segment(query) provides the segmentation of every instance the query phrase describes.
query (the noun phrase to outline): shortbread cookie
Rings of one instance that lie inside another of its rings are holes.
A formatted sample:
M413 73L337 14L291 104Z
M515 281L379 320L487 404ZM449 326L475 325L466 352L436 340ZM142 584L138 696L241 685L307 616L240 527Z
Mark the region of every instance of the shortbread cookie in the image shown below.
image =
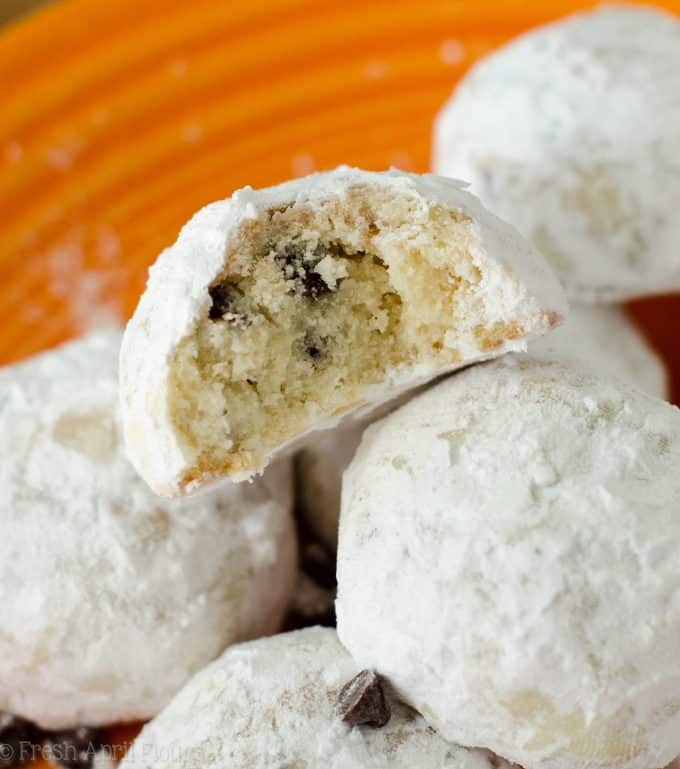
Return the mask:
M121 333L104 331L0 371L0 517L2 533L0 537L0 708L52 729L149 718L159 711L195 671L220 654L228 644L278 631L294 585L296 545L285 477L268 476L254 484L232 485L193 500L171 503L154 496L124 457L117 408L117 362Z
M131 461L153 489L164 496L183 494L217 478L245 479L262 470L274 452L310 430L331 426L345 412L385 399L445 371L525 345L525 339L542 333L558 322L564 311L562 295L555 278L513 229L486 212L478 201L453 181L398 172L377 173L341 168L264 190L244 189L198 213L152 268L147 289L127 329L121 357L121 386L125 435Z
M677 556L680 539L680 410L660 400L552 361L514 355L466 370L438 385L366 431L359 450L344 476L338 563L338 633L360 667L376 668L448 740L488 748L531 769L644 769L666 765L680 752L680 561Z
M281 766L304 769L491 769L496 765L485 752L467 750L443 741L416 713L395 700L389 702L391 717L383 728L351 727L340 721L338 701L342 688L360 672L331 629L311 628L233 647L215 662L198 674L157 718L145 727L123 762L122 769L270 769Z
M680 217L676 214L680 192L680 20L658 9L621 5L581 13L529 33L479 62L463 80L435 123L433 164L436 172L466 180L491 210L514 223L552 263L574 302L613 300L680 289Z
M606 378L623 381L652 395L663 398L668 397L668 379L664 364L621 309L613 307L580 307L571 307L568 317L563 325L529 344L532 352L590 370ZM342 475L352 459L367 426L376 420L370 417L365 419L349 420L335 429L323 431L309 439L296 458L296 469L299 491L299 503L306 522L327 547L336 549L341 493ZM405 403L407 399L394 403L394 408Z

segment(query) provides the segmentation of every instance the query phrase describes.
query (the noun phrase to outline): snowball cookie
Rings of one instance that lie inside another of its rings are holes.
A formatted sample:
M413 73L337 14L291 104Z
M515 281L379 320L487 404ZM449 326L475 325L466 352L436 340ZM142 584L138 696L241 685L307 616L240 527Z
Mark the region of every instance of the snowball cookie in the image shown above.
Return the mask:
M525 338L544 333L565 312L560 288L549 270L512 228L492 216L454 181L399 172L371 173L345 167L258 191L246 188L198 213L152 268L147 288L127 330L121 356L121 384L125 437L132 462L154 490L168 497L191 491L216 478L244 479L261 470L275 451L311 429L331 426L346 411L380 401L446 370L512 349L524 349Z
M284 767L304 769L441 769L491 769L494 765L482 751L472 751L444 742L413 710L391 700L392 717L384 728L357 727L349 729L335 713L340 689L360 671L337 639L333 629L312 628L232 647L218 660L199 673L155 720L146 726L122 763L122 769L212 769L270 769Z
M529 345L532 352L585 368L610 379L620 380L661 398L668 398L668 380L665 366L623 311L615 307L598 307L576 306L571 308L564 324ZM368 418L359 420L348 420L337 428L318 433L307 442L296 458L296 468L299 490L299 502L305 521L315 535L331 550L336 549L343 473L353 457L365 430L375 419ZM395 404L394 408L407 401L408 397Z
M435 122L433 164L436 172L471 181L473 190L495 213L508 219L541 250L556 269L572 299L579 302L612 300L680 289L680 219L677 215L677 201L680 197L680 22L674 16L655 9L623 5L605 7L576 15L524 35L473 67Z
M452 376L369 429L344 477L338 560L338 633L358 664L382 672L447 740L490 749L531 769L646 769L667 765L680 752L680 559L680 410L658 399L554 362L523 356L512 356Z
M0 708L52 729L142 719L155 715L193 674L230 644L277 631L295 582L296 541L282 480L270 476L254 484L232 485L189 501L169 503L153 495L124 458L117 409L117 357L121 336L120 332L100 332L0 372Z
M543 357L551 357L579 367L585 367L605 378L619 380L660 398L668 398L668 377L665 365L623 310L617 307L602 307L572 306L564 324L545 336L531 343L530 351Z

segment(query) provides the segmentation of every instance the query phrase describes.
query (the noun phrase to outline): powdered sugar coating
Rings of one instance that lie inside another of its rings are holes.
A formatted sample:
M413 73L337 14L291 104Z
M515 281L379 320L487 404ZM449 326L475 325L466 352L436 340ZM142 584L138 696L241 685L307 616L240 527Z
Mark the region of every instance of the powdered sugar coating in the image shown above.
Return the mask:
M594 372L608 379L619 380L660 398L668 398L668 379L665 366L623 311L615 307L573 306L564 324L530 343L530 351L541 356L565 362ZM366 427L386 414L378 412L368 418L347 421L334 429L321 432L308 440L296 459L301 509L309 526L329 548L336 549L340 510L342 475L354 456ZM391 407L395 408L408 401L408 396Z
M509 759L537 769L645 769L668 764L680 751L680 659L676 651L680 627L680 564L676 555L680 536L680 411L667 403L557 363L526 356L508 356L451 377L368 430L344 478L338 565L338 633L359 665L381 671L445 738L494 750Z
M415 769L492 769L491 759L482 751L470 751L444 742L415 712L393 701L391 721L384 728L349 728L336 716L335 707L340 688L359 672L332 629L312 628L234 647L196 676L161 715L145 728L122 764L122 769L192 769L196 767L240 769L271 769L284 766L299 769Z
M511 227L492 215L457 182L429 175L420 176L396 171L373 173L341 166L334 171L316 174L262 190L244 188L225 201L216 202L199 211L183 229L175 245L163 252L151 269L147 288L126 330L121 357L121 398L126 445L132 463L156 492L170 497L193 489L191 484L182 485L182 478L197 459L186 445L182 445L174 428L168 406L168 382L176 348L208 313L210 305L209 286L224 271L227 248L240 234L243 224L268 216L270 211L301 202L313 204L330 198L347 196L348 191L360 186L390 191L413 198L425 211L436 205L467 214L475 223L477 241L473 257L484 267L486 278L481 290L498 296L498 321L509 320L503 316L509 307L517 311L529 337L545 332L567 310L559 286L548 268ZM366 390L364 404L379 402L442 372L424 366L390 371L385 383ZM525 349L525 339L515 339L486 354L477 349L460 349L465 362L486 358L509 349ZM310 430L328 428L339 421L339 416L319 420ZM263 469L257 466L231 477L239 480Z
M23 716L47 728L65 728L85 723L95 725L153 717L194 673L231 643L277 631L294 585L296 547L285 471L254 484L234 485L187 502L170 503L153 495L123 456L118 415L117 364L121 332L106 330L0 371L0 595L0 708Z
M572 306L568 317L563 325L531 343L530 352L544 358L546 357L589 370L603 378L618 381L637 388L650 395L665 399L669 394L667 370L662 360L654 351L641 333L621 308L610 306Z
M676 214L676 202L680 197L680 21L659 9L623 5L599 7L530 32L478 63L464 79L436 119L433 164L436 172L470 180L474 192L498 215L508 219L544 253L560 275L570 298L577 302L613 300L680 289L680 220Z

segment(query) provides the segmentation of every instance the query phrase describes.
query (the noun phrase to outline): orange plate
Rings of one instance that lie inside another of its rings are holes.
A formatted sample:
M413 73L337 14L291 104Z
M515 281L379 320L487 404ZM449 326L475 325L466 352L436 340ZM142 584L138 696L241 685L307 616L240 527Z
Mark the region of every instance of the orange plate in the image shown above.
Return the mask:
M592 3L551 0L529 3L524 0L341 0L66 0L6 29L0 37L0 90L4 100L0 115L0 324L0 362L11 362L73 336L102 319L126 319L142 290L147 267L195 209L244 185L262 186L345 162L379 170L391 165L423 172L428 168L432 119L458 79L474 60L523 30ZM676 372L680 370L680 339L672 321L680 317L680 297L638 301L631 310ZM680 0L662 4L680 12Z

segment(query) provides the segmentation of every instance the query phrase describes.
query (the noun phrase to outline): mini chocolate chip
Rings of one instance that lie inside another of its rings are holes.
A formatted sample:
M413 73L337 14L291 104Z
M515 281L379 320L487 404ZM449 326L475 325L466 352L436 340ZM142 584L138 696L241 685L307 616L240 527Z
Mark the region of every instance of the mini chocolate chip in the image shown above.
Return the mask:
M309 329L299 343L301 350L312 360L315 367L320 364L325 357L327 352L328 341L328 337L321 336Z
M212 302L209 312L209 318L214 321L225 320L232 324L244 324L247 320L247 316L237 310L239 301L243 296L241 292L235 284L226 283L223 283L210 287L209 292Z
M39 729L28 721L20 717L0 711L0 769L7 769L24 766L38 758L42 739Z
M391 718L391 711L380 677L374 672L370 670L363 670L343 687L339 695L337 706L337 713L342 721L353 726L369 726L377 728L385 726Z
M45 744L45 756L53 765L67 769L92 769L95 755L103 749L105 744L105 732L99 729L82 726L72 730L65 730L48 733Z
M313 256L309 257L301 246L295 243L288 243L276 254L275 258L288 280L294 281L295 285L293 292L298 292L308 299L316 300L322 295L331 293L331 289L325 282L319 273L313 270L323 257L323 249L318 246L315 250Z
M363 250L357 250L349 251L340 243L335 241L319 247L323 249L324 254L329 254L336 258L359 259L366 256L366 252Z
M334 258L348 258L365 256L365 252L359 251L350 255L341 244L336 242L324 244L319 243L314 249L311 255L298 243L288 243L279 249L274 258L282 270L287 280L294 281L295 286L292 290L293 293L298 292L304 297L311 300L316 300L320 297L334 292L343 279L338 279L335 289L329 286L315 268L323 258L330 255Z
M332 292L331 288L326 284L321 275L309 267L306 267L302 279L303 291L303 295L307 298L315 300L321 296Z

